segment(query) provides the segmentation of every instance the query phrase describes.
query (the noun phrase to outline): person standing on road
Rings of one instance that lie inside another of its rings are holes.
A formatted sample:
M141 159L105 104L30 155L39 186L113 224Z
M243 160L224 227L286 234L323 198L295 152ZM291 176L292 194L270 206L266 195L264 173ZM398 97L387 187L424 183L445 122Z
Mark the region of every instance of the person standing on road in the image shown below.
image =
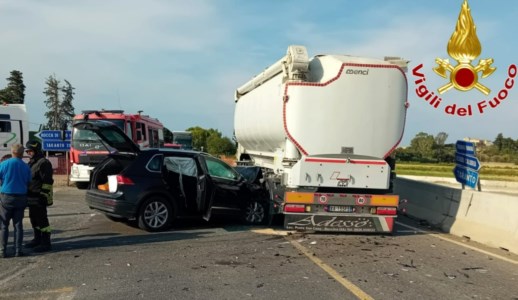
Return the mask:
M23 256L22 246L23 240L23 223L24 211L27 206L27 198L28 186L31 180L31 170L22 159L24 149L22 144L12 144L11 149L12 157L0 163L0 180L1 184L0 197L0 253L0 257L4 258L7 257L7 245L9 233L9 227L11 219L13 219L15 255L16 257Z
M51 244L50 240L51 234L51 229L47 214L47 207L53 204L53 170L50 161L44 157L40 141L31 140L26 143L26 152L30 157L29 165L32 174L32 178L28 192L28 199L29 215L34 234L34 239L25 245L26 248L32 248L36 252L46 252L51 250Z

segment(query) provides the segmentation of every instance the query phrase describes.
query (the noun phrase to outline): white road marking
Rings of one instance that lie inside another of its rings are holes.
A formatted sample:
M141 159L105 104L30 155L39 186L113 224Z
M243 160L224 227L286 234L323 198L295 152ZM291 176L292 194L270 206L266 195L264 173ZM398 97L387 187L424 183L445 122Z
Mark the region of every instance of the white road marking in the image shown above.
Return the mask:
M15 271L15 272L4 278L0 279L0 286L3 286L12 279L18 277L20 277L20 275L25 273L30 270L36 267L37 265L36 263L33 263L29 264L25 267Z

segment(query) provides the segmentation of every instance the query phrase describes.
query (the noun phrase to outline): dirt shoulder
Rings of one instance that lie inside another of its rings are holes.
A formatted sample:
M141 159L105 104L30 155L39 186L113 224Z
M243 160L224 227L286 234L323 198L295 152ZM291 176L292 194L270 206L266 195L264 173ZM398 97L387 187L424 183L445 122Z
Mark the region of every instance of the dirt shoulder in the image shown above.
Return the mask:
M57 187L75 186L75 184L73 183L68 183L68 175L62 175L54 174L53 176L54 182L54 186Z

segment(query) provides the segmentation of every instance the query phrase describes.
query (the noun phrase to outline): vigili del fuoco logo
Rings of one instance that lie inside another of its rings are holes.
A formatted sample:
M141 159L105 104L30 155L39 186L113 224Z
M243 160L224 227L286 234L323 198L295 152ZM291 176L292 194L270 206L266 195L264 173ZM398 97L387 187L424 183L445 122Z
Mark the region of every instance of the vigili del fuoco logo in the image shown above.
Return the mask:
M424 64L420 64L413 69L412 73L416 78L415 82L417 96L423 99L434 108L440 108L443 100L439 95L445 94L452 88L462 92L478 91L484 95L490 97L475 103L455 103L445 100L444 111L446 114L459 116L471 116L477 113L481 114L502 104L507 97L514 86L514 79L518 70L515 64L511 64L507 69L507 77L501 89L496 93L491 94L491 89L484 84L483 80L493 74L497 68L493 66L494 58L488 58L480 59L476 65L473 61L480 56L483 49L476 33L476 26L471 15L467 0L463 1L455 29L447 45L447 54L457 62L451 63L449 59L435 58L436 66L432 69L436 74L450 81L437 88L437 94L429 89L424 83L426 79L422 70Z

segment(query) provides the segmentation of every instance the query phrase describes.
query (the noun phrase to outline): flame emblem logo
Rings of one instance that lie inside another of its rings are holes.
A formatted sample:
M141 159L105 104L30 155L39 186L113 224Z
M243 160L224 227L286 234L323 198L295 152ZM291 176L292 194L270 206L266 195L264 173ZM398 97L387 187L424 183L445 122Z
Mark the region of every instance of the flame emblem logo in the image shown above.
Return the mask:
M447 45L447 51L450 57L456 60L458 64L454 66L450 64L449 59L436 58L437 67L433 68L434 72L445 79L449 70L450 73L450 82L437 89L440 94L444 93L453 87L460 91L468 91L474 88L486 95L489 95L490 89L478 82L478 73L480 72L482 78L486 78L494 72L497 68L490 65L495 61L491 58L479 60L478 65L474 66L470 63L481 54L482 47L476 33L476 27L471 15L467 0L463 1L455 29Z

